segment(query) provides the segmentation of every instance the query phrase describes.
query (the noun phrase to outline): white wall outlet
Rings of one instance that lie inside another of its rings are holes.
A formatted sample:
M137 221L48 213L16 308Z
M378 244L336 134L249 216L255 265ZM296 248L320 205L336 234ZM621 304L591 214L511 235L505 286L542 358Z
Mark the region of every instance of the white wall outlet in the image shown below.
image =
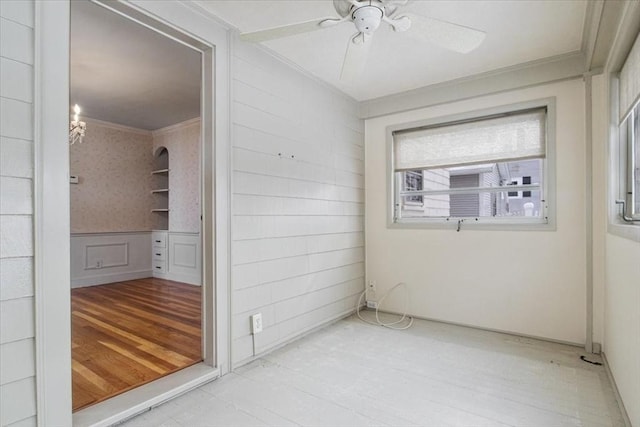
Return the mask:
M257 313L251 316L250 315L251 325L251 333L255 335L256 334L261 332L263 328L262 319L262 315L261 313Z
M98 260L97 259L95 268L100 269L103 267L103 262L102 260Z
M366 301L366 307L369 309L377 309L378 303L375 301Z

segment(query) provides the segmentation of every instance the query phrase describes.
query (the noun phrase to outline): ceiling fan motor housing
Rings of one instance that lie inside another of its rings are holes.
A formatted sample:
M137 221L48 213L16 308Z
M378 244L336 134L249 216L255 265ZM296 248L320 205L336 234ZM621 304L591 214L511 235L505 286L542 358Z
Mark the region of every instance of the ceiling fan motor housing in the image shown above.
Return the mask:
M368 4L356 8L352 13L352 19L358 31L367 34L372 34L379 26L384 15L384 12L380 3L380 6L376 5L377 2L370 1Z

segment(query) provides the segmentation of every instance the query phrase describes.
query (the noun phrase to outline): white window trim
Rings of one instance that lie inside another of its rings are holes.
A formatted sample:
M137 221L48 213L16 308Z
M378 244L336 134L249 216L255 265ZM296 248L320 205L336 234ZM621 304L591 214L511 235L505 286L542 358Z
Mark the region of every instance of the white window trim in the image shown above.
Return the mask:
M624 179L621 185L620 197L625 203L625 216L634 222L624 221L633 225L640 225L640 212L635 211L636 201L640 196L635 190L635 177L634 172L636 168L640 166L636 164L635 148L633 138L635 133L633 124L634 114L636 110L640 111L640 100L638 100L623 122L627 124L625 128L620 134L621 139L619 145L621 164L626 166L621 174Z
M393 125L386 128L387 152L387 227L401 229L458 229L458 220L462 221L462 229L486 230L521 231L556 231L556 161L555 148L556 126L556 97L545 98L457 114L432 118L423 120ZM484 117L537 108L547 108L546 127L546 157L543 163L543 192L546 202L546 218L482 218L481 222L473 218L420 218L414 219L404 218L401 223L394 220L395 212L395 195L400 189L395 182L394 157L393 132L413 128L432 126L443 123L475 119L480 119Z
M627 176L626 169L628 165L626 161L626 154L621 157L620 128L618 119L619 115L618 99L619 95L619 73L611 73L609 80L609 127L609 165L608 169L611 173L609 174L608 227L608 232L613 235L624 238L640 242L640 223L633 223L625 222L621 217L621 207L615 201L624 197L623 189L626 184ZM624 168L621 164L621 160L625 162Z

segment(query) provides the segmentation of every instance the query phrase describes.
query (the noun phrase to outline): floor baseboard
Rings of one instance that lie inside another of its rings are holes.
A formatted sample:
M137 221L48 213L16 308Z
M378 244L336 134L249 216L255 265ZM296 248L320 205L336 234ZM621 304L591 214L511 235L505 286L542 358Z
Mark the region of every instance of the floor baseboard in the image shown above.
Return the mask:
M625 407L618 389L617 385L610 368L605 352L601 352L601 354L604 364L605 371L610 382L615 396L616 401L622 414L625 423L625 427L633 427Z

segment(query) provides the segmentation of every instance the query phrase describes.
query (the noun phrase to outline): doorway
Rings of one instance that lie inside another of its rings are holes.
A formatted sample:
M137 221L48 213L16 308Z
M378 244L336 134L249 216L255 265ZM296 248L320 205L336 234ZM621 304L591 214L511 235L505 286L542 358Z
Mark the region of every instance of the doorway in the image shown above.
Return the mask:
M77 1L71 2L70 65L70 104L79 106L78 118L73 117L69 151L70 166L71 278L71 358L73 411L78 411L195 364L212 357L211 344L213 301L207 298L203 251L207 244L201 221L206 214L202 207L205 165L204 124L202 119L204 52L167 35L158 29L112 9L101 3Z
M108 2L109 7L145 25L160 29L178 41L200 49L204 59L202 66L202 174L203 298L203 344L204 362L153 382L154 388L140 387L108 401L108 408L101 403L72 415L70 313L69 285L70 281L69 218L69 54L70 0L53 2L36 2L35 61L39 64L35 73L34 150L35 159L34 178L34 267L35 345L37 378L36 389L38 421L44 425L105 425L114 424L227 372L230 358L228 309L229 303L229 179L230 174L229 69L229 33L218 22L191 5L177 1L128 3Z

